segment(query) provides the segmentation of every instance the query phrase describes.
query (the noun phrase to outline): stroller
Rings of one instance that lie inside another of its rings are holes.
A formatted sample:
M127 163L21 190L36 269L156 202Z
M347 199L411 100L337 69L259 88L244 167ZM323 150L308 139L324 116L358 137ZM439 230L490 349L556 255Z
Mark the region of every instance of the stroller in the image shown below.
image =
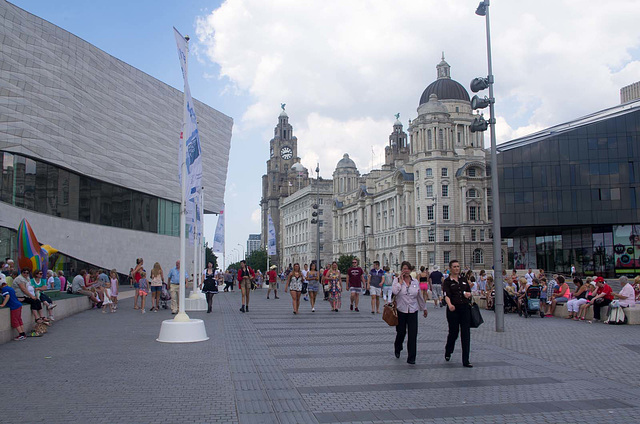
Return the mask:
M171 296L166 283L162 283L162 289L160 299L160 304L163 309L168 309L168 303L171 299Z
M518 311L518 306L515 299L514 298L506 289L503 289L504 311L506 313L513 313Z
M540 295L542 291L542 287L538 286L530 286L526 291L523 301L522 306L521 312L524 317L527 318L537 312L541 318L544 318L544 312L541 310L540 305L541 300Z

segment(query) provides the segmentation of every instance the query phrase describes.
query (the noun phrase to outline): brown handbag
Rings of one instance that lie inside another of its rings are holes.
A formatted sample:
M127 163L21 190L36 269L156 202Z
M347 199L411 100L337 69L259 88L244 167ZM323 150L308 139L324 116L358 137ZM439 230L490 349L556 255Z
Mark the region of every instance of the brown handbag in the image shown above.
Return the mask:
M392 302L388 303L383 306L383 310L382 319L390 326L398 326L398 319L397 308L395 298Z

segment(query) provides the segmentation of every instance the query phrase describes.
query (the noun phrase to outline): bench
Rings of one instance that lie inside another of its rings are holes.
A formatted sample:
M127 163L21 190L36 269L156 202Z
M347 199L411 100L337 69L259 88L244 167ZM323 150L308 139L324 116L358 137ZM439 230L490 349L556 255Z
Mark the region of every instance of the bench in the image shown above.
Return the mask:
M627 308L623 308L625 315L627 319L627 324L632 325L640 325L640 305L635 305L635 306Z
M627 319L627 324L632 325L640 325L640 306L636 304L636 306L628 308L623 308ZM554 315L556 317L564 318L568 316L568 312L566 304L561 304L559 303L556 308ZM606 320L606 316L609 305L601 307L601 318L603 321ZM589 320L593 320L593 307L591 307L587 310L586 319Z

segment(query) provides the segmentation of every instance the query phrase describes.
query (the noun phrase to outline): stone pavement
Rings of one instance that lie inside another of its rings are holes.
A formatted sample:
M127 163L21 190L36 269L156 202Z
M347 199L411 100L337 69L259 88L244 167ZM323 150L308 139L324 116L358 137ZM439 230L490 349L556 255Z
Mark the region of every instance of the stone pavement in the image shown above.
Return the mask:
M282 292L279 300L265 300L265 289L253 293L249 314L239 313L239 292L217 294L213 313L191 312L191 317L204 319L210 340L202 343L173 345L156 342L162 320L172 317L168 310L143 314L132 309L132 299L123 300L116 314L90 310L56 323L44 337L0 345L3 384L0 423L114 423L357 423L633 423L640 422L640 326L611 326L582 323L556 318L521 318L516 315L506 316L506 333L494 333L493 312L483 311L486 324L472 331L472 370L461 367L459 346L450 363L444 361L443 348L446 331L444 309L429 307L429 318L420 320L417 365L407 365L405 350L399 360L393 356L394 329L386 325L379 316L370 314L369 297L362 298L360 313L349 312L347 296L339 313L328 312L328 303L320 300L314 314L303 300L300 315L292 315L290 296Z

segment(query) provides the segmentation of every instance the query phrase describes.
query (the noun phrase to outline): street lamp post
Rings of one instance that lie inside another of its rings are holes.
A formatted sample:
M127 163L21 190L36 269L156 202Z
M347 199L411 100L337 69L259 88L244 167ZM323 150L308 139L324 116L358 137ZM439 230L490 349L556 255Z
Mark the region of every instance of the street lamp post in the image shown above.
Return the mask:
M364 263L365 273L366 271L368 266L367 263L367 237L368 233L367 229L370 228L371 228L371 226L365 225L363 225L364 231L364 247Z
M239 243L236 245L239 246L242 250L242 259L246 260L245 251L243 246Z
M492 70L492 65L489 10L490 0L480 2L475 12L478 16L485 16L487 48L488 70L487 78L476 78L471 85L472 91L476 92L488 87L489 91L489 98L480 99L476 95L472 101L472 109L483 108L488 105L490 109L490 117L489 122L491 141L491 174L493 206L492 210L493 232L493 250L495 297L495 326L496 332L504 332L504 306L502 272L501 235L500 210L498 176L498 170L495 125L496 120L494 107L495 101L493 89L494 81ZM486 128L486 122L482 122L482 118L477 118L478 130L483 131L482 127Z
M318 212L316 230L317 228L316 235L316 270L320 270L320 217ZM316 181L316 192L317 196L316 203L319 211L320 199L320 193L319 166L318 162L315 170L317 178Z

